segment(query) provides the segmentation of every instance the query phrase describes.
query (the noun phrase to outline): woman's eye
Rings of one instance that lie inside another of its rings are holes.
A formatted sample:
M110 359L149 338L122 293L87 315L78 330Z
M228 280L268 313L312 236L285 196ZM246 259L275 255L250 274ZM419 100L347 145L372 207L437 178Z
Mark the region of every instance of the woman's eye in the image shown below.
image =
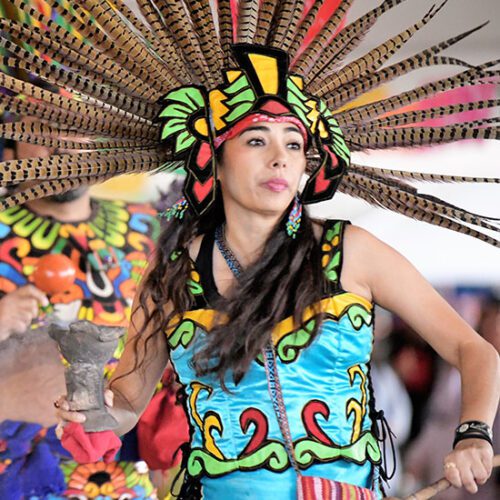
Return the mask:
M253 138L248 140L247 144L253 146L260 146L264 144L264 142L262 139L258 138Z
M299 142L293 142L288 144L289 149L296 150L302 150L302 144Z

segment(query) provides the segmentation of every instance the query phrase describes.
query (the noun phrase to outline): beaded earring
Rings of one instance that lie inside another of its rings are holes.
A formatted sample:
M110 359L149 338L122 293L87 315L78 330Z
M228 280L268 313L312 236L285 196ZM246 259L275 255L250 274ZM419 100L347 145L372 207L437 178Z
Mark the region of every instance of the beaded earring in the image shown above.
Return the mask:
M295 239L300 226L302 214L302 204L299 198L296 194L292 208L289 214L286 226L287 235L294 239Z

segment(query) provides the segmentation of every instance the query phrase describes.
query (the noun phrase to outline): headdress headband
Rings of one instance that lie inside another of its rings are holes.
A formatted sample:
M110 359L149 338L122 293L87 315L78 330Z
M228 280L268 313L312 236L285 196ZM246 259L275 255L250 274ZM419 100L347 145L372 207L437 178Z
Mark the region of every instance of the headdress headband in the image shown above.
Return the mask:
M478 215L418 191L411 182L496 182L500 179L428 174L364 166L349 161L349 152L383 148L423 146L465 139L499 139L498 121L489 117L489 112L500 104L493 91L500 75L497 60L473 65L442 53L483 26L479 26L394 63L391 59L417 32L437 16L448 1L442 1L402 31L347 64L346 60L381 16L389 14L406 0L385 0L348 24L345 16L354 0L342 0L326 22L320 22L326 9L331 12L331 2L300 0L152 0L136 0L143 16L139 17L124 3L110 0L54 1L39 10L26 0L0 0L17 9L18 15L0 19L0 45L5 54L0 79L2 108L14 114L35 116L36 123L0 123L0 137L62 149L81 149L80 136L87 137L87 150L41 158L5 162L0 165L0 186L35 180L37 184L4 197L0 208L7 209L31 199L106 180L118 174L187 169L185 192L198 212L205 210L213 196L214 140L244 117L256 110L283 113L298 118L311 136L313 157L309 163L310 178L302 195L306 202L324 200L337 190L404 215L458 231L499 246L499 220ZM416 69L444 65L457 69L455 74L376 101L370 92ZM462 87L472 87L480 97L450 105L419 106L419 102ZM37 81L19 77L24 71Z

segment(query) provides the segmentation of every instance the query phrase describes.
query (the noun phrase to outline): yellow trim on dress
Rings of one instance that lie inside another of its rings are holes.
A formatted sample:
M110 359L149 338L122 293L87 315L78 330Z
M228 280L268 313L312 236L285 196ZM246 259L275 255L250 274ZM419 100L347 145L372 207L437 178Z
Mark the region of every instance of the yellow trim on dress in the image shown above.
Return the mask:
M368 311L373 310L373 304L363 297L354 293L346 292L322 300L317 303L306 308L303 315L303 324L320 313L324 313L337 318L341 318L349 307L356 304L362 306ZM198 309L187 311L181 315L177 315L172 319L171 324L166 333L167 337L170 337L182 321L190 320L208 332L213 328L217 314L217 311L213 309ZM297 327L293 319L293 316L289 316L277 324L273 330L272 335L273 342L277 344L281 338L295 330ZM222 322L223 318L221 315L220 319Z

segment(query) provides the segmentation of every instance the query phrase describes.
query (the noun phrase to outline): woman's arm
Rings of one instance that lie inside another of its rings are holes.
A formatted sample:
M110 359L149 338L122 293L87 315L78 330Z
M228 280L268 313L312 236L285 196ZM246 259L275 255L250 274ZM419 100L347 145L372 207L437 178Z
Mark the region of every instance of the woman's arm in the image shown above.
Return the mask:
M435 349L440 356L459 370L462 382L462 400L460 421L477 420L485 422L491 426L497 410L500 393L500 366L498 354L494 348L477 334L449 305L408 261L396 251L362 229L349 226L346 230L346 248L342 283L345 289L361 294L401 317ZM458 443L453 452L446 457L445 463L457 465L445 467L445 475L455 487L463 485L471 492L477 491L476 483L483 484L491 472L492 447L486 441L479 439L466 439Z
M168 362L168 348L165 334L157 333L147 341L147 349L144 364L138 369L134 369L136 359L143 359L145 348L145 343L155 328L152 322L144 329L144 311L138 300L141 291L140 287L136 294L132 308L132 318L127 331L127 338L124 350L109 385L113 392L106 391L105 396L106 403L110 406L109 410L119 423L118 428L114 430L116 434L121 435L133 428L149 402L159 381L163 374ZM61 398L57 415L60 420L65 421L84 422L85 418L83 414L72 410L65 399Z
M132 309L132 319L127 332L127 338L124 351L109 384L113 394L113 404L111 412L118 421L120 426L115 431L118 435L122 435L134 427L153 395L156 387L164 372L168 361L168 348L165 333L157 333L147 341L147 349L143 365L138 369L133 370L136 359L143 359L145 351L145 341L149 338L154 327L151 323L144 330L144 311L138 302L137 293Z

